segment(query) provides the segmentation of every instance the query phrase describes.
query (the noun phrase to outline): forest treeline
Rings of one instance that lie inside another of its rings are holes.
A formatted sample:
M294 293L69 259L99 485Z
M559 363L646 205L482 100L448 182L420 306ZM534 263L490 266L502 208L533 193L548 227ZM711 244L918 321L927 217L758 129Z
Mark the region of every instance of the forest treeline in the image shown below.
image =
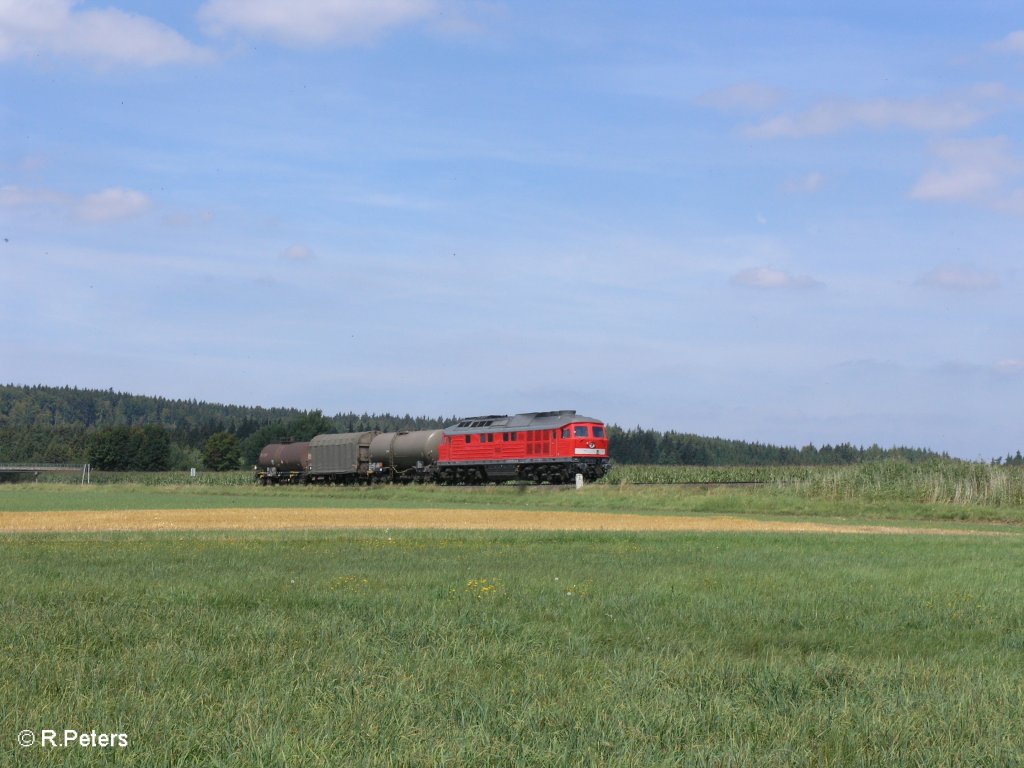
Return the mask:
M613 460L625 464L720 466L834 466L889 459L917 462L950 457L927 449L900 447L882 449L877 445L858 447L849 443L817 446L809 445L799 448L756 443L668 431L664 432L639 428L626 430L610 425L608 431Z
M329 418L318 411L227 405L71 387L0 385L0 462L91 463L95 468L121 470L158 470L210 466L209 458L222 469L255 464L261 448L269 442L286 438L304 440L322 432L336 432L435 428L453 422L455 418L428 418L385 414L341 413ZM215 437L216 456L209 456L210 439Z
M346 413L326 416L319 411L225 405L193 400L176 400L101 390L38 386L0 385L0 462L90 463L97 469L186 469L190 467L235 468L254 464L263 445L284 438L307 439L324 432L388 431L437 428L457 421L457 416L442 418ZM721 466L786 465L836 465L891 458L915 462L941 457L931 450L915 448L856 447L851 444L787 447L639 428L625 429L609 424L612 460L625 464L644 464Z

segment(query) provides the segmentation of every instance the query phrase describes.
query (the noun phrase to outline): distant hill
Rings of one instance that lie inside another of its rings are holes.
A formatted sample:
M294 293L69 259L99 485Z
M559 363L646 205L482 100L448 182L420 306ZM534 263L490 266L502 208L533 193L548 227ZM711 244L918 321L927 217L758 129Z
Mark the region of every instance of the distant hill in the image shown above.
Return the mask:
M317 433L435 428L457 421L456 414L449 418L349 412L326 416L319 411L226 405L194 400L176 400L104 390L0 384L0 461L87 462L90 443L100 432L114 428L160 427L168 432L173 449L172 464L176 469L196 466L198 451L213 433L230 432L241 442L243 463L251 466L263 445L286 436L306 440ZM691 464L708 466L845 464L888 458L916 461L947 457L926 449L906 448L855 447L849 444L795 447L787 447L639 428L625 429L609 424L612 459L624 464Z

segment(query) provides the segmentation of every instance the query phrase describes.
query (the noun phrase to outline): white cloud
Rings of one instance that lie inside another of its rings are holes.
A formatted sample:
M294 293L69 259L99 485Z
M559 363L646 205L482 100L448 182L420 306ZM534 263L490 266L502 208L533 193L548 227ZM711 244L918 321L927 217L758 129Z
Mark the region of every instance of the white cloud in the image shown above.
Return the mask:
M96 222L107 221L131 217L141 214L151 206L151 200L147 195L137 190L113 187L105 189L99 192L85 196L74 208L76 216L85 221Z
M782 93L777 89L755 83L740 83L728 87L707 92L696 100L699 105L727 111L763 111L773 107L782 99Z
M282 252L281 257L286 260L293 262L311 261L314 257L314 253L310 247L300 244L293 244Z
M235 32L254 37L265 37L284 44L299 45L353 44L370 40L389 29L422 20L436 9L433 0L292 0L288 3L277 0L209 0L199 11L200 22L208 33L219 35Z
M951 291L968 292L991 290L999 287L1000 283L998 277L992 274L981 272L969 267L943 266L935 269L922 276L917 282L924 287Z
M1024 374L1024 359L1004 359L997 362L994 366L995 372L1002 374Z
M993 201L992 207L997 210L1006 213L1014 214L1020 216L1024 216L1024 189L1019 188L1011 191L1005 195Z
M1024 30L1019 30L1011 33L1001 40L991 45L990 48L997 51L1009 53L1024 53Z
M434 201L419 200L405 195L374 192L365 192L344 197L344 201L357 205L379 208L419 210L425 210L437 208L438 204Z
M44 188L30 188L13 185L0 187L0 207L37 209L42 210L55 207L63 211L71 213L80 220L90 222L107 221L131 217L143 213L151 207L152 201L144 192L128 188L112 187L79 198L56 190Z
M926 132L941 132L959 130L972 126L983 117L983 113L962 100L936 101L924 99L900 101L882 99L869 101L824 101L802 113L773 117L749 128L744 132L751 138L796 138L832 134L850 129L863 128L882 130L894 127Z
M783 185L783 190L787 192L796 193L813 193L818 191L823 185L825 178L820 172L812 172L803 176L792 178L786 181Z
M213 221L216 217L215 212L208 210L200 210L196 211L180 211L167 214L163 218L163 223L169 227L176 229L185 229L200 225L207 224Z
M734 285L751 288L770 290L797 289L818 287L822 284L812 277L804 275L796 275L780 270L768 267L757 267L743 270L733 275L730 281Z
M147 17L129 13L113 8L73 10L79 0L0 0L0 60L44 54L82 58L102 64L136 64L144 66L154 66L176 62L199 61L209 57L208 52L192 44L174 30Z
M973 198L998 186L999 178L995 172L989 169L962 167L947 171L929 171L915 185L911 192L911 197L918 199L945 200L959 200Z
M7 185L0 188L0 206L7 207L59 205L67 203L67 197L55 191L41 188L27 188L14 185Z
M1002 175L1021 166L1012 156L1008 140L1004 136L984 139L954 140L938 143L932 150L946 165L946 169L929 171L918 181L911 193L912 197L922 199L944 199L949 200L973 198L999 186Z
M927 171L912 188L910 194L915 199L938 201L975 201L994 209L1012 213L1024 213L1024 190L1009 188L1015 178L1024 173L1024 162L1014 155L1010 142L1005 136L940 142L933 147L933 152L940 161L942 167Z

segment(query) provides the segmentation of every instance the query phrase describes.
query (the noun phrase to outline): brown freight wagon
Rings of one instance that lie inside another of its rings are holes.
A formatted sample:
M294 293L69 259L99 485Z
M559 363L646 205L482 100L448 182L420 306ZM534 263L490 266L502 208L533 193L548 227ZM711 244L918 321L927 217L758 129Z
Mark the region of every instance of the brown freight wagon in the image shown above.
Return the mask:
M308 482L307 476L310 458L309 453L310 443L306 441L294 441L286 440L281 442L268 444L262 450L254 470L257 481L264 485L271 484L284 484Z

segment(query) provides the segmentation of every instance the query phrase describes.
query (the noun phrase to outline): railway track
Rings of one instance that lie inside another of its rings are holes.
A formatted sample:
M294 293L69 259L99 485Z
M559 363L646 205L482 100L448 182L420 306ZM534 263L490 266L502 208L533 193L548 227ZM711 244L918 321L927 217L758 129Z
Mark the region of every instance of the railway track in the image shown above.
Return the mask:
M586 484L588 486L599 485L604 487L631 486L695 487L702 488L731 487L750 487L764 485L770 481L724 481L720 482L680 481L653 481L614 483L599 482ZM575 490L575 486L571 484L544 484L507 482L494 484L476 485L457 485L447 486L451 488L461 488L467 490L484 490L497 487L516 488L522 490L533 489L554 491L563 490Z

